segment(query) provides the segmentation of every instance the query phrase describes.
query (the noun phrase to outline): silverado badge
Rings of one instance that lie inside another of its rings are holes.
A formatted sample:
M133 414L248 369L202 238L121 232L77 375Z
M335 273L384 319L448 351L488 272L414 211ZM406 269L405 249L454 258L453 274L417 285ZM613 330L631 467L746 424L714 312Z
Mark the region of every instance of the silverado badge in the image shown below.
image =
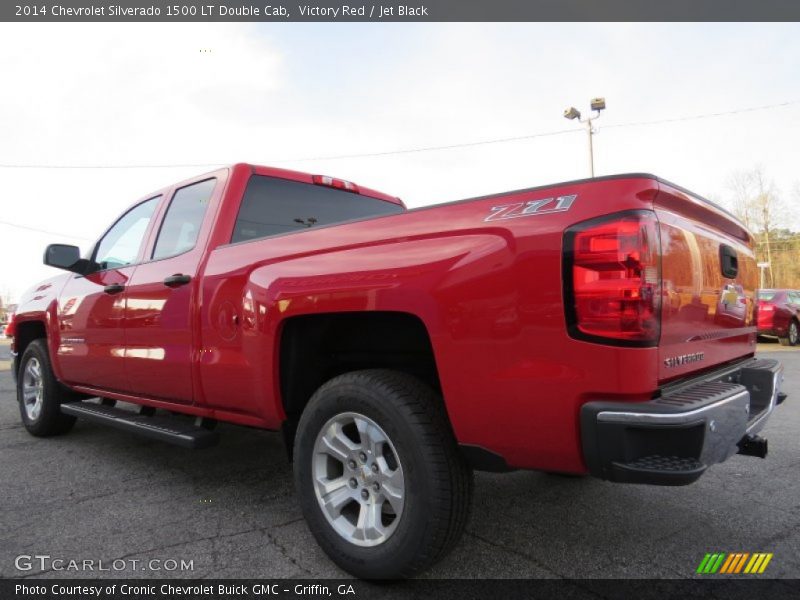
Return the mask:
M696 353L687 354L666 358L664 361L664 365L668 368L672 368L692 363L700 362L704 360L704 352L698 352Z

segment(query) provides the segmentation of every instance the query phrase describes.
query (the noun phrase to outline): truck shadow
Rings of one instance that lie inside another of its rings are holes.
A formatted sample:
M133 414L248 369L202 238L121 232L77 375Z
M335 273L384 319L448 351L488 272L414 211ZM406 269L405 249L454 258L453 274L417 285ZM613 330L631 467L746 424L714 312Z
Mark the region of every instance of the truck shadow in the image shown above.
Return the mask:
M786 510L770 508L773 518L753 509L754 493L723 489L731 474L715 475L713 470L693 486L673 488L613 484L586 477L570 477L522 471L505 474L476 473L473 509L466 533L452 554L422 577L691 577L698 562L710 547L722 546L748 550L788 527ZM294 490L292 469L280 434L222 424L220 445L195 452L89 423L79 423L70 435L58 439L57 445L91 472L84 484L106 492L109 501L132 494L139 495L141 517L154 529L208 522L210 531L220 530L220 525L269 530L270 539L284 548L290 559L315 575L337 577L345 575L326 558L303 523ZM750 469L749 459L734 459L714 469ZM751 487L763 486L768 474L753 467ZM154 512L172 515L166 526L152 519ZM91 527L101 527L106 507L102 506ZM794 513L790 520L796 524L800 516ZM768 489L762 500L768 502Z

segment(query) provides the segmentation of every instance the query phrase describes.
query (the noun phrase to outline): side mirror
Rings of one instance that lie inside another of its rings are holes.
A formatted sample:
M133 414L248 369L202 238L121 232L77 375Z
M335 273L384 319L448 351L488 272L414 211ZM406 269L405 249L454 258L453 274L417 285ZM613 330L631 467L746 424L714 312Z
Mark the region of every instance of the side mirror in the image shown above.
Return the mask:
M89 261L81 258L79 248L76 246L61 244L49 244L45 251L44 258L44 264L79 274L87 274L89 270Z

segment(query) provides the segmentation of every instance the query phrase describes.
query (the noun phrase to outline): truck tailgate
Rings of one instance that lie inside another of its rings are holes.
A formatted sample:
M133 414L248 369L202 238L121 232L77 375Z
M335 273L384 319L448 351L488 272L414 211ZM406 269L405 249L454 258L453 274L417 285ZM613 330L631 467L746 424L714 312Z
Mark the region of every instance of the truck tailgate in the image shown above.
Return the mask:
M722 209L686 191L661 181L654 202L654 206L660 225L662 256L662 317L659 350L659 381L663 382L752 355L755 351L756 332L754 318L755 296L758 278L752 236L741 223Z

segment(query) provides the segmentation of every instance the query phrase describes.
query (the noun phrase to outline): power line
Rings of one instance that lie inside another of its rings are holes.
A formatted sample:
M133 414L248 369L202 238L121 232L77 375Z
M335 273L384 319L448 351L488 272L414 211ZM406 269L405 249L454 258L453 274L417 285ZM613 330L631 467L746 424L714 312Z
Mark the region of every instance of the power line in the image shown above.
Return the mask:
M74 239L78 239L88 241L92 241L91 238L87 238L82 236L78 236L57 232L42 229L25 225L13 223L8 221L0 220L0 225L4 225L20 229L61 237L66 237Z
M560 130L524 135L436 146L400 149L367 153L295 158L291 159L279 159L265 160L264 163L289 163L374 157L461 148L518 141L536 138L575 133L580 131L573 129ZM0 164L0 168L39 169L140 169L163 168L214 167L230 164L225 162L216 163L174 164L128 165L68 165L46 164Z
M293 163L360 158L367 158L456 149L511 142L576 133L581 132L580 128L559 130L508 137L449 144L362 153L266 160L265 163ZM224 162L212 163L156 164L129 164L119 165L97 164L92 165L0 163L0 168L14 169L133 169L218 167L228 163ZM800 104L800 100L793 100L784 102L712 113L707 113L671 118L603 125L606 129L645 126L734 115L743 113L774 109Z
M737 109L721 112L662 119L647 121L631 122L627 123L606 125L604 128L616 128L652 125L676 122L718 117L758 111L784 107L797 104L800 104L800 100L793 100L780 103Z
M334 160L356 158L364 158L432 151L464 148L485 145L511 142L537 138L554 136L566 134L579 133L583 131L572 129L565 129L547 132L502 138L461 143L445 145L393 150L368 153L326 156L279 160L266 161L275 163L284 162L305 162L327 160Z

